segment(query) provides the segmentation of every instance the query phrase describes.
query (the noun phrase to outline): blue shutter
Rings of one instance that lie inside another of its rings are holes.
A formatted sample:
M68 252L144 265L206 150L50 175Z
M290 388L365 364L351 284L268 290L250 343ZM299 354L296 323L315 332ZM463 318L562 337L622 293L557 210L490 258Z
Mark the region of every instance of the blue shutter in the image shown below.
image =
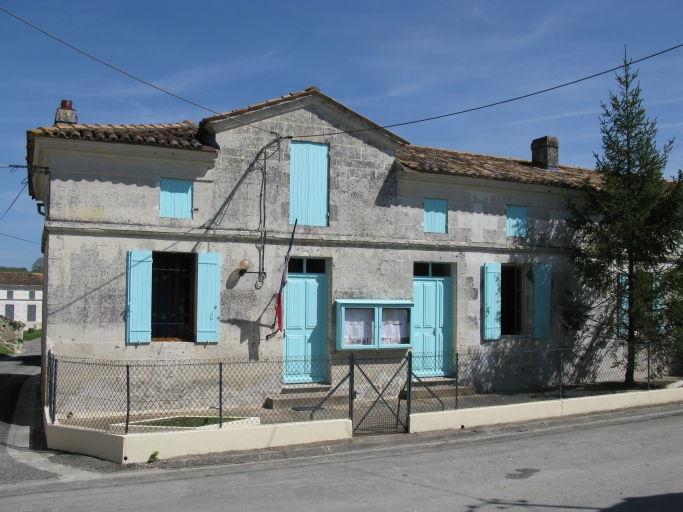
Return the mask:
M538 264L534 266L534 307L533 316L534 320L533 329L533 338L549 338L551 334L551 295L552 273L552 266L547 264Z
M654 297L652 306L656 332L662 334L664 330L664 320L665 298L662 287L660 274L655 274L653 277L653 283Z
M152 279L152 251L129 250L127 257L127 294L126 317L126 343L149 343L151 338Z
M220 298L221 285L220 276L220 254L216 253L198 253L197 282L197 331L196 342L219 342Z
M515 206L507 205L507 236L512 237L527 238L527 208L523 206Z
M161 178L160 217L177 218L192 218L193 210L192 202L193 188L193 182L190 180L184 180Z
M290 216L289 221L292 225L297 219L299 225L328 226L329 176L329 145L297 142L292 142L290 158Z
M484 329L484 340L500 339L501 335L501 263L485 263L484 268L484 319L483 323Z
M628 283L629 281L627 273L620 272L618 275L617 292L618 299L617 310L617 326L618 336L624 337L628 336L628 308L629 304Z
M447 233L447 221L448 201L440 199L426 199L424 201L424 232Z

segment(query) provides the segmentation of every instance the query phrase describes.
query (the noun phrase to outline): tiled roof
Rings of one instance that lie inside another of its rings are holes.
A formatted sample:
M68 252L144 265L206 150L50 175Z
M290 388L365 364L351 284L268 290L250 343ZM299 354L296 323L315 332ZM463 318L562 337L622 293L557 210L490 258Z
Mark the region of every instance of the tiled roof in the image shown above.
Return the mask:
M41 127L27 132L29 139L31 135L47 137L108 142L120 142L162 146L183 149L190 149L199 150L206 149L214 151L211 147L205 146L197 139L198 127L191 121L185 121L180 123L168 124L136 125L116 125L82 124L51 126Z
M0 285L27 286L42 286L43 282L43 273L14 272L0 272Z
M589 177L594 185L599 186L599 179L596 171L575 167L562 166L557 170L547 170L534 166L531 161L477 154L420 146L407 145L398 149L395 155L396 160L402 164L408 171L456 176L464 176L476 178L534 184L576 189L583 188L585 179Z

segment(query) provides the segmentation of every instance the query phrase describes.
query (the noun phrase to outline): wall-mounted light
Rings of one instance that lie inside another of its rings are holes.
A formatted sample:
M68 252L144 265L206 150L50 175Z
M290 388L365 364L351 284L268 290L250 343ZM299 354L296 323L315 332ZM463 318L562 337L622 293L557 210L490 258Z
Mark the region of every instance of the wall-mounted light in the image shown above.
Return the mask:
M242 259L239 264L239 268L240 274L244 274L250 269L251 265L248 259Z

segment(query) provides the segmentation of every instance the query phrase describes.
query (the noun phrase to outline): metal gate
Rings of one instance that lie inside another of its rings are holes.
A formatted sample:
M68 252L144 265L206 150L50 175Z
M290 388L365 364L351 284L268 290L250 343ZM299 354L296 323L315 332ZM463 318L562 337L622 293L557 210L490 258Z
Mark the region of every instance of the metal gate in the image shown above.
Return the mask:
M410 400L411 390L412 358L410 353L406 356L364 357L356 357L352 354L349 361L349 415L352 420L354 434L385 433L403 433L409 431Z

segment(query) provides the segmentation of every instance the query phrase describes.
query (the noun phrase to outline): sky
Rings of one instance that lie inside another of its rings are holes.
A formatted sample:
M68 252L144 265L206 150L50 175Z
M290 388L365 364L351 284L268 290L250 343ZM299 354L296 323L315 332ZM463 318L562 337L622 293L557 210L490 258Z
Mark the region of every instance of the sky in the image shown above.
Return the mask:
M316 85L328 95L379 124L391 124L463 110L548 88L621 65L625 47L630 58L637 59L683 43L683 1L670 1L449 1L223 1L181 2L172 0L111 2L0 0L2 7L75 46L134 75L213 110L225 112ZM0 164L25 164L26 130L52 124L61 99L73 100L80 123L113 124L170 123L190 119L196 122L212 114L152 89L106 67L53 40L0 11ZM560 164L593 167L602 144L599 129L600 105L616 87L613 72L572 86L489 109L392 129L413 144L530 160L530 141L547 134L560 138ZM647 116L658 121L658 145L678 136L665 173L672 177L683 165L683 53L682 48L637 64ZM26 189L0 223L0 233L40 243L43 221ZM40 245L0 236L0 266L30 267L40 255ZM0 216L21 190L26 170L0 169Z

